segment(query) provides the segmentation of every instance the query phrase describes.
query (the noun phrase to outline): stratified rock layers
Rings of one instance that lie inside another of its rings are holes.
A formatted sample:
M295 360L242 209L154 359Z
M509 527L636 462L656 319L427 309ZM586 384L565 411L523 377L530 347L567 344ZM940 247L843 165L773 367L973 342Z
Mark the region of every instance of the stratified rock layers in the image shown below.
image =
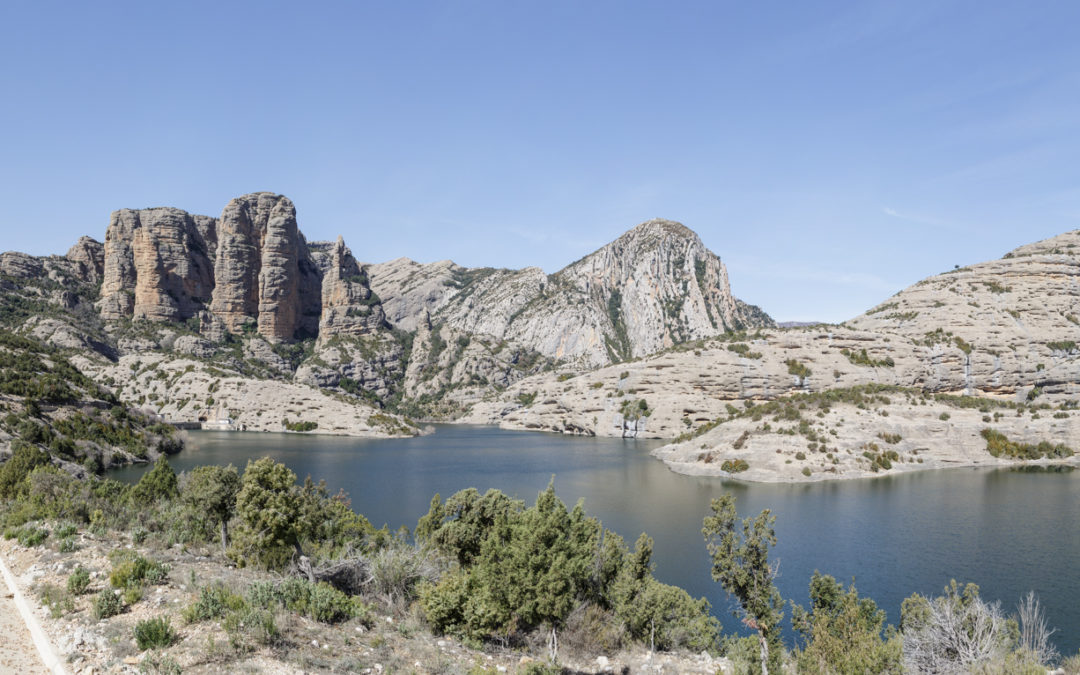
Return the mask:
M489 336L524 346L551 358L593 367L649 354L682 342L714 336L736 328L770 326L774 322L758 308L740 302L732 296L725 266L690 229L673 221L653 220L637 226L609 244L551 276L534 267L518 270L462 268L446 261L421 266L405 258L369 267L372 286L382 299L392 324L412 330L428 318L459 331Z
M253 320L260 335L272 341L292 340L302 330L314 334L321 308L321 286L318 270L297 227L295 208L290 199L269 193L257 193L233 199L225 208L218 224L219 242L214 270L216 284L210 309L230 332L239 332Z
M114 212L107 232L99 269L93 240L82 239L66 256L80 268L80 276L91 281L99 274L102 280L100 311L104 319L113 321L126 318L160 321L184 321L207 309L228 332L238 333L250 328L274 343L317 334L322 312L323 278L297 225L295 207L288 198L270 193L255 193L231 200L219 219L196 215L174 208L125 209ZM371 295L365 284L353 281L353 296Z
M212 258L214 245L214 219L203 216L195 216L175 208L154 208L139 210L123 209L113 213L105 239L100 308L102 317L108 321L127 317L157 321L184 320L196 314L210 298L214 287Z

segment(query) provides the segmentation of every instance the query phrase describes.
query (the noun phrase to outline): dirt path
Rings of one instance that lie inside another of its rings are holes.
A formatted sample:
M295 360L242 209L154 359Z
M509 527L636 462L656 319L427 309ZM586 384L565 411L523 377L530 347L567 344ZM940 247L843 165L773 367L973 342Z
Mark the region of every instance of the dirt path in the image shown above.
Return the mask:
M6 585L0 582L0 673L24 673L30 675L47 675L51 672L42 663L29 631L22 619L11 594Z

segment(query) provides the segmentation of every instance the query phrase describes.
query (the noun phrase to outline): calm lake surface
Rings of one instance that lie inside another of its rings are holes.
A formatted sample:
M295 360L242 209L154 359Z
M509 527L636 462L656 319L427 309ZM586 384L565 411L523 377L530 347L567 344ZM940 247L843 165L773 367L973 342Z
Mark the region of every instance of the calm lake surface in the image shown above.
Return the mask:
M588 438L439 424L435 434L411 439L378 440L290 434L190 432L186 449L169 460L177 472L204 464L233 464L242 469L248 459L269 456L288 465L301 478L325 479L332 493L342 487L352 498L352 507L377 525L414 527L436 491L445 497L466 487L494 488L532 503L554 474L557 494L570 506L583 496L587 512L624 537L630 547L643 530L655 539L656 577L710 600L727 633L738 629L727 597L710 578L708 560L700 530L712 497L734 492L741 517L770 508L776 516L777 545L770 558L780 560L779 588L784 598L807 606L809 577L817 569L846 583L854 579L861 595L872 597L897 623L901 600L914 592L938 595L951 578L978 583L984 599L999 600L1008 613L1029 589L1038 592L1062 654L1077 653L1080 640L1080 471L1049 473L978 469L933 471L869 480L792 485L751 484L674 474L648 453L662 442ZM147 467L131 467L111 472L117 479L135 481Z

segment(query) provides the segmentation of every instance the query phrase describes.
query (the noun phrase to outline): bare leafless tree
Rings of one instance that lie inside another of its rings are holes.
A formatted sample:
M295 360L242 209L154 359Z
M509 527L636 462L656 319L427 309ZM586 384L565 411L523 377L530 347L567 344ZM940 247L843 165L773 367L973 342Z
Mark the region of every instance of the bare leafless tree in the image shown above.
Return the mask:
M916 625L905 627L903 635L905 665L914 672L925 673L966 673L978 666L1003 660L1007 646L1006 620L1001 612L1000 603L987 603L978 598L977 590L969 594L948 593L944 596L927 600L922 616Z
M1036 595L1032 590L1017 605L1018 616L1020 627L1020 637L1019 648L1033 661L1040 664L1048 664L1054 662L1059 654L1050 641L1050 636L1056 631L1049 628L1041 605Z
M441 565L436 554L429 548L414 546L401 542L395 542L376 552L367 559L371 575L371 591L390 608L398 608L399 604L411 597L417 583L423 580L436 581L439 575Z

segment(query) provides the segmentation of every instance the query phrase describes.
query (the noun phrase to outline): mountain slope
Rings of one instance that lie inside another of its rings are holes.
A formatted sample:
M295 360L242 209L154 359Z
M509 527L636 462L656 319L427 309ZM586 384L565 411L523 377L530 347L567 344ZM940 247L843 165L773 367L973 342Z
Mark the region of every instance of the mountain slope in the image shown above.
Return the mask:
M1005 257L924 279L857 318L837 326L819 325L733 334L688 343L635 361L594 370L559 372L530 377L474 406L468 421L497 423L507 427L605 435L624 435L672 438L726 418L752 401L773 400L794 394L828 392L862 386L888 386L925 394L960 396L976 411L1006 404L1028 412L1057 408L1046 421L1027 427L1039 431L1030 441L1072 437L1071 410L1080 391L1080 256L1080 231L1021 247ZM977 423L990 412L982 412L970 422L971 443L979 443ZM648 416L624 405L644 400Z
M403 259L368 267L373 287L387 306L394 306L387 314L401 326L416 326L423 316L457 330L494 337L530 348L551 359L592 367L639 357L683 342L718 335L731 330L772 325L772 320L759 309L740 302L731 295L725 266L692 231L677 222L653 220L641 224L595 252L549 276L536 267L520 270L466 269L445 261L425 266Z

